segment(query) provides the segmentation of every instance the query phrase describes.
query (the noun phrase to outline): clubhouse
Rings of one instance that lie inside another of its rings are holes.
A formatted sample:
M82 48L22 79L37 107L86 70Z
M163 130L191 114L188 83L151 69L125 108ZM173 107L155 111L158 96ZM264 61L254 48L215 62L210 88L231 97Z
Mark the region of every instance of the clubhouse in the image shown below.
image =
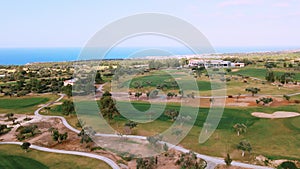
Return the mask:
M215 60L189 60L189 67L198 67L215 68L232 68L245 67L245 64L243 63L232 63L231 61Z

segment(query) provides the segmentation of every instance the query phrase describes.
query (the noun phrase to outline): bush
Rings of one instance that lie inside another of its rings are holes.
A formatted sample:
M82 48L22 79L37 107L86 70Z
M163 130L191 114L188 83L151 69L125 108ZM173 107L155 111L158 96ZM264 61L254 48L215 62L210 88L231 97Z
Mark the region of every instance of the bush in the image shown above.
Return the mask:
M295 164L295 163L289 161L285 161L287 162L284 162L277 167L277 169L298 169L296 165Z
M295 100L295 103L299 104L300 102L300 100Z
M230 167L232 160L229 154L228 153L224 160L224 161L228 167L229 165Z

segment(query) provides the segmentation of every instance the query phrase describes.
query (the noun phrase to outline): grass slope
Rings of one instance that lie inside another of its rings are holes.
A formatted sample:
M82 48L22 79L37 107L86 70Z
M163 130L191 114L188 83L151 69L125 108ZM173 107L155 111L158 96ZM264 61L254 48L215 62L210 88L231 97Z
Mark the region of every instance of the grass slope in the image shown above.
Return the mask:
M3 155L1 152L0 154L0 168L5 169L48 169L48 167L41 163L35 160L28 158L20 156L8 155Z
M14 169L18 168L17 164L21 164L23 161L26 165L23 165L24 169L33 169L39 165L42 166L37 169L42 169L46 168L53 169L104 169L109 169L110 167L103 162L99 160L94 159L85 157L70 155L58 154L54 153L40 152L42 151L31 150L27 153L24 152L20 147L21 146L11 145L1 145L0 148L0 168L2 169L1 164L10 165L14 167L13 169ZM18 159L23 160L15 164L6 161L7 159L11 160L13 156L13 158L17 157L18 158L14 160ZM31 163L27 165L28 161L29 162L33 162Z
M48 98L40 97L33 97L31 98L15 98L5 99L1 99L0 106L0 108L7 109L16 109L25 108L38 105L39 104L48 102L49 100Z
M56 100L58 97L59 96L55 95L47 94L49 95L33 96L28 96L16 98L17 97L11 97L13 98L8 97L4 97L0 98L0 114L3 113L10 113L21 114L19 113L26 114L33 114L33 113L38 107L38 105L47 103L47 102Z

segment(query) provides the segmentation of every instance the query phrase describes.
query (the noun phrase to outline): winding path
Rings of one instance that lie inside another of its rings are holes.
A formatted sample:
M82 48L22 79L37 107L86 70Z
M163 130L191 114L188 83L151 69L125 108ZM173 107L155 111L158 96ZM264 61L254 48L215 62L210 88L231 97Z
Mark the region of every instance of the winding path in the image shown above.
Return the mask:
M109 159L105 157L93 154L81 152L74 151L70 151L51 149L33 145L29 148L31 148L42 151L52 152L56 153L67 154L83 156L89 157L101 160L105 162L109 165L114 169L118 169L120 168L116 163ZM42 110L42 109L62 100L65 95L61 93L60 98L59 98L55 101L47 104L41 107L34 112L35 117L46 118L58 118L62 120L62 122L67 128L76 133L79 133L80 131L74 128L70 125L69 124L65 118L60 116L45 116L38 113ZM199 159L200 158L201 158L205 160L208 164L207 168L210 169L214 169L217 165L221 164L225 164L224 159L216 157L213 157L197 153L195 153ZM234 166L246 168L261 169L272 169L274 168L268 167L249 164L233 161L232 164ZM190 152L190 150L184 148L179 146L164 142L159 142L162 144L166 144L173 149L185 153ZM148 139L144 136L128 135L124 135L121 137L126 137L131 138L144 140ZM103 134L97 133L96 136L107 137L120 137L122 136L115 134ZM19 145L22 143L18 142L0 142L0 144L15 144Z
M96 159L101 160L108 164L108 165L114 169L119 169L119 167L115 162L110 159L106 157L94 154L82 152L74 151L70 151L54 149L47 148L34 145L31 145L30 148L33 149L46 152L62 154L74 155L78 156L82 156ZM21 145L24 143L20 142L0 142L0 145L8 144L13 145Z
M120 169L120 168L115 162L110 159L106 157L90 153L81 152L77 151L72 151L53 149L47 148L34 145L31 145L30 148L35 149L41 151L49 152L54 153L65 154L81 156L92 158L104 161L107 164L114 169ZM67 128L76 133L79 133L80 131L74 128L70 125L69 124L64 117L58 116L45 116L38 113L42 110L42 109L60 101L61 100L62 100L65 95L61 93L60 98L59 97L56 101L48 103L49 104L44 105L35 111L34 114L37 118L37 119L46 118L57 118L61 119L63 123ZM23 143L21 142L0 142L0 145L9 144L17 145L21 145Z
M223 158L213 157L197 153L194 154L196 154L198 158L204 159L208 164L207 168L210 169L214 169L217 165L221 164L225 164L224 160ZM274 168L264 166L260 166L256 165L248 164L240 162L233 161L231 165L245 168L262 169L272 169ZM94 135L96 136L107 137L125 137L130 138L143 140L147 140L147 137L143 136L129 135L125 135L121 136L116 134L102 134L98 133ZM161 144L166 144L171 148L181 152L186 153L190 152L191 151L182 147L178 146L168 143L160 141ZM100 85L97 90L101 92L103 87L103 85ZM209 98L211 97L206 97Z

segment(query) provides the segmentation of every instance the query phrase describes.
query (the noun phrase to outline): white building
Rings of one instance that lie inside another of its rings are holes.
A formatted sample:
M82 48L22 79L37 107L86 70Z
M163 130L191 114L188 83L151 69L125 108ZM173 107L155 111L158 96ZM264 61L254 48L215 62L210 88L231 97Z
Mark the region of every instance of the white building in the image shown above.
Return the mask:
M72 79L64 81L64 86L71 85L73 86L74 84L77 80L78 79Z
M243 67L246 65L243 63L232 63L231 61L215 60L189 60L189 67L193 67L200 66L208 68L224 68L239 67Z

